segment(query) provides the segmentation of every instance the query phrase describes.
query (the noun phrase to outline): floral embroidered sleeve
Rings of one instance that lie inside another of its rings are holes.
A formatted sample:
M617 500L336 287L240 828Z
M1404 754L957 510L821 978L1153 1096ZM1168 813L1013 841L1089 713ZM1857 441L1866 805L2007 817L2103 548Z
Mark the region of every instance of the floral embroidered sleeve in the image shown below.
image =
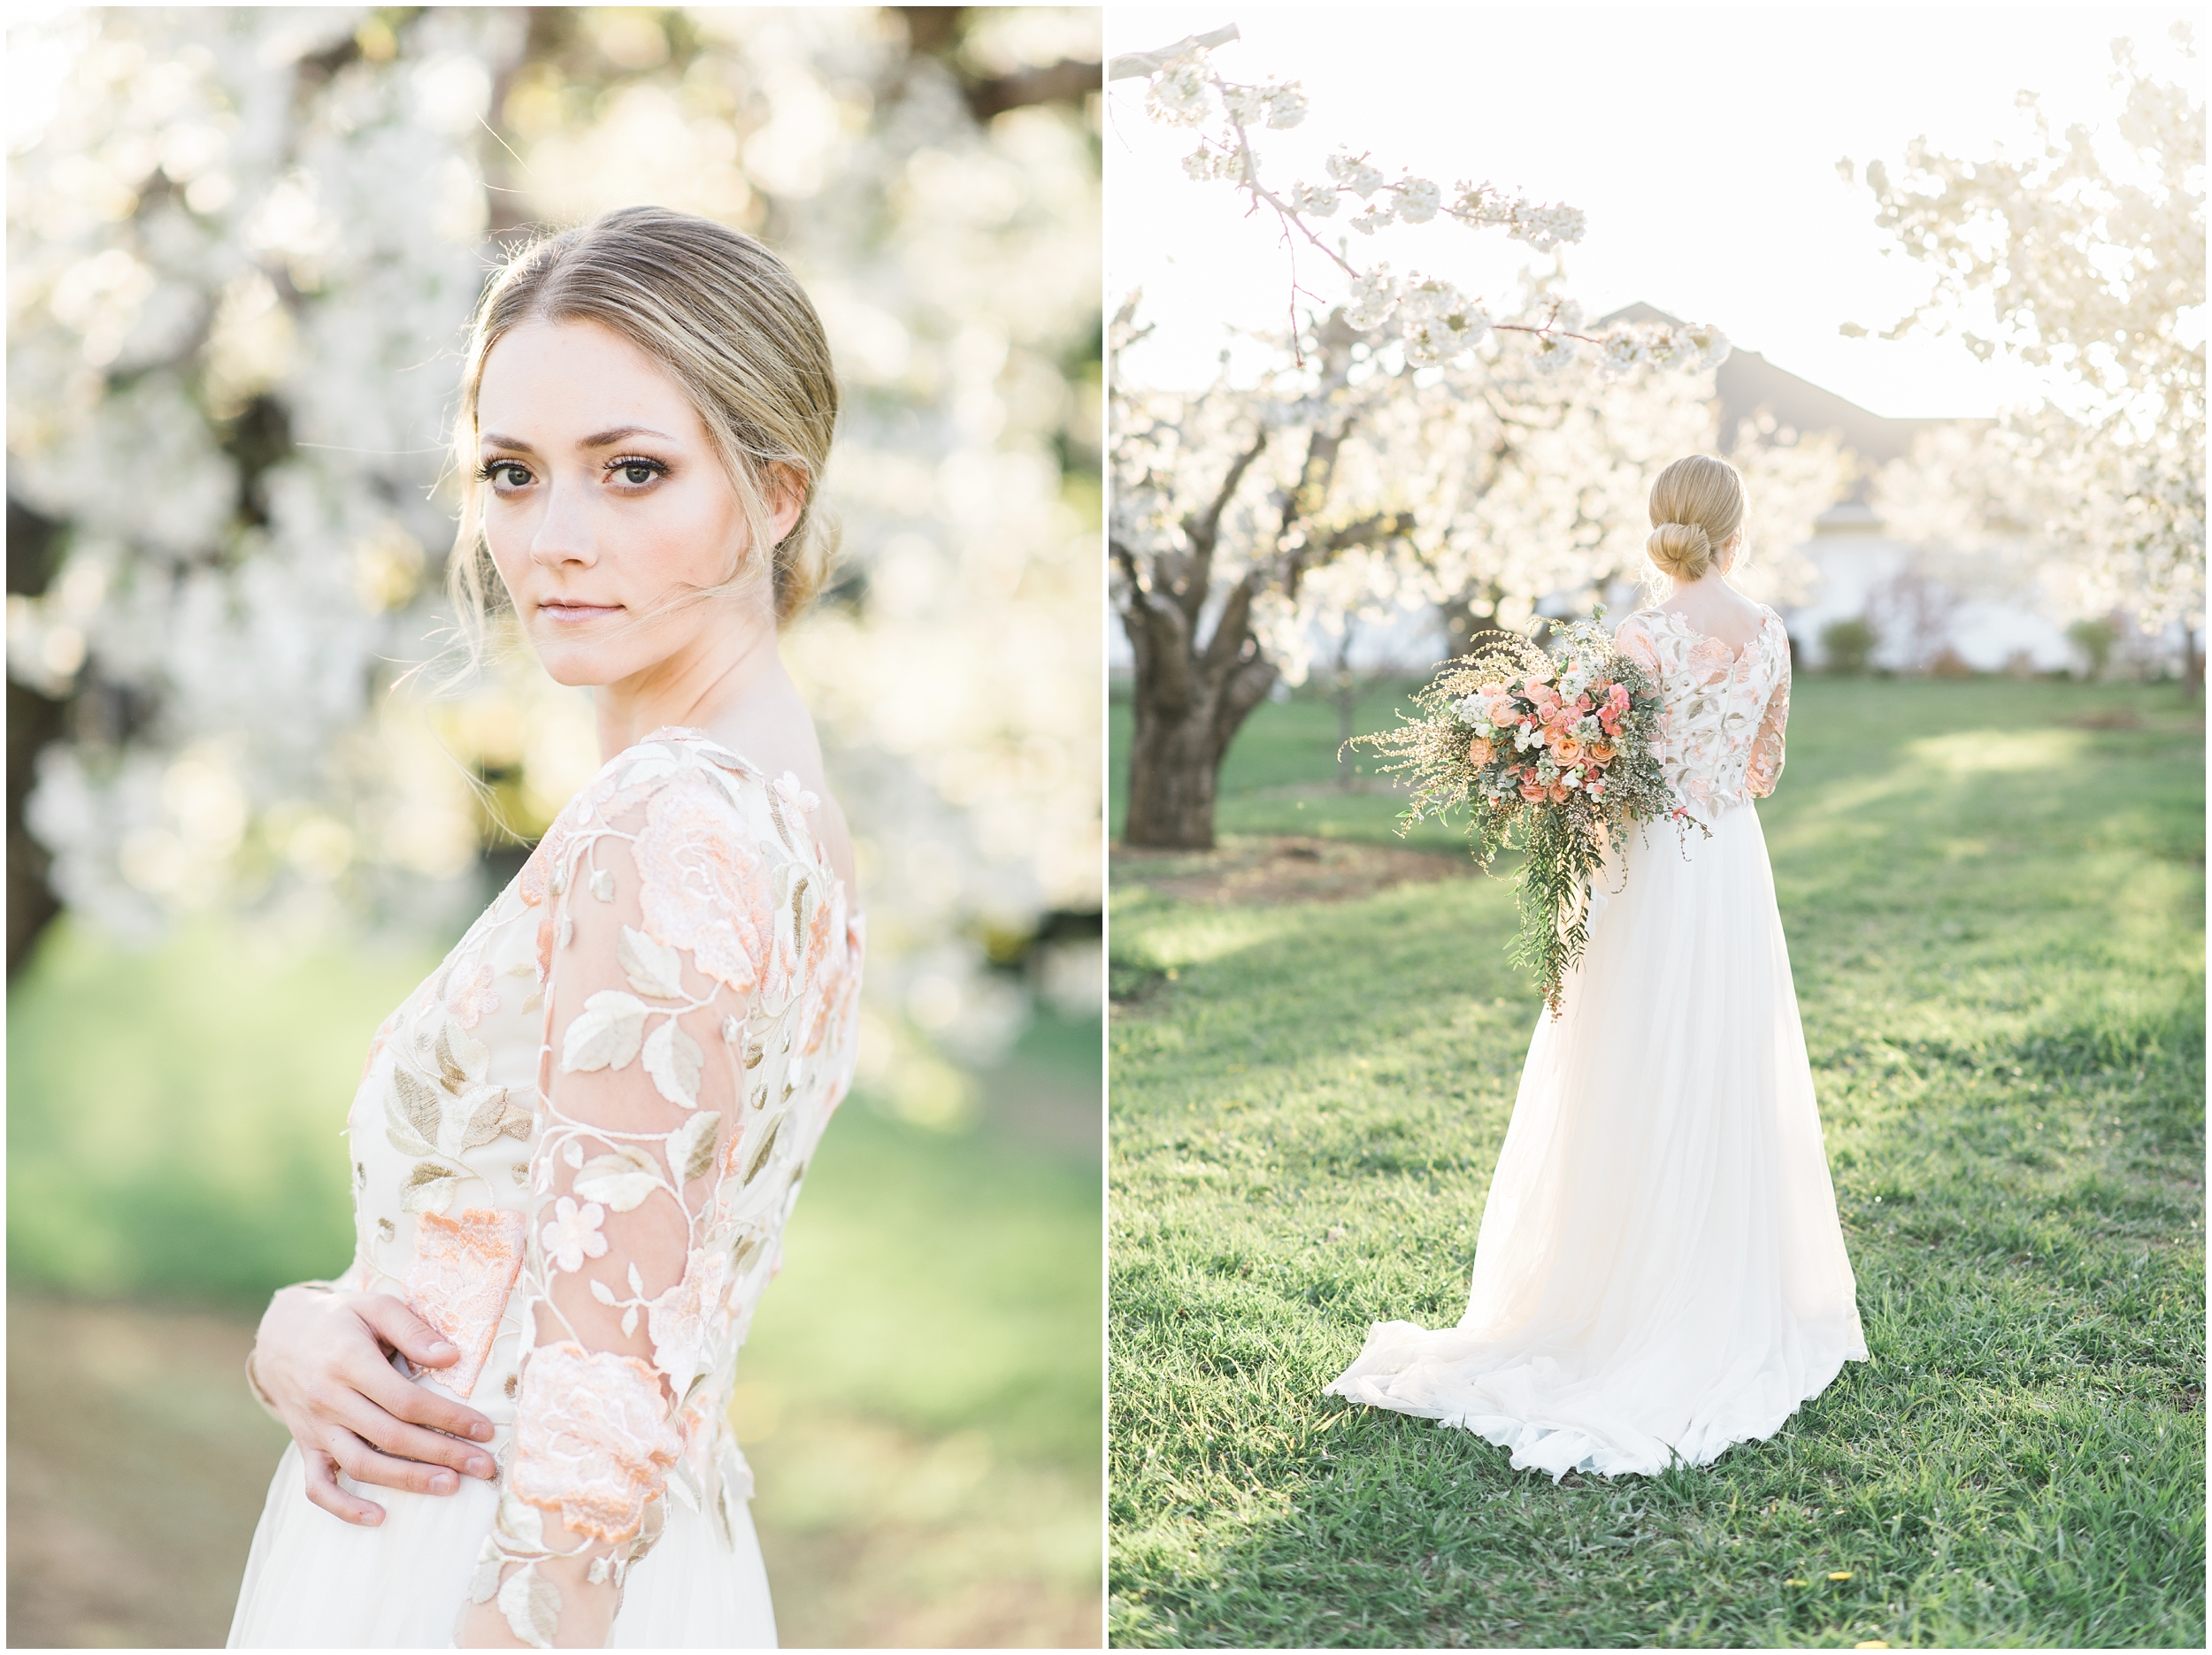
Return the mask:
M548 841L547 894L537 950L547 1002L538 1143L531 1165L531 1214L518 1296L528 1348L521 1361L513 1440L497 1510L461 1615L460 1643L597 1647L608 1640L626 1573L651 1544L665 1514L664 1490L687 1447L676 1411L710 1360L706 1333L726 1288L727 1250L706 1245L716 1189L737 1149L748 1022L771 962L774 875L727 796L695 775L616 795Z
M1782 659L1781 672L1764 709L1754 741L1747 777L1747 790L1751 797L1770 796L1783 770L1785 759L1785 732L1789 709L1790 676L1786 656Z
M1662 673L1661 661L1651 640L1641 621L1632 614L1616 630L1615 640L1623 653L1645 669L1656 680Z

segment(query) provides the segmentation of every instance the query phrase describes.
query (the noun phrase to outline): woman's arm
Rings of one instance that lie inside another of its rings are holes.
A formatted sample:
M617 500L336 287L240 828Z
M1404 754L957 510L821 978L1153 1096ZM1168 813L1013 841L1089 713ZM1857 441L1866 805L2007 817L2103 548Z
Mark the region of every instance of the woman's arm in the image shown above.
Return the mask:
M460 1352L393 1296L336 1291L323 1283L304 1283L280 1290L265 1313L248 1365L248 1380L264 1406L288 1429L302 1452L309 1500L348 1522L373 1527L385 1517L383 1507L349 1494L335 1480L339 1472L359 1483L433 1494L450 1494L459 1488L457 1474L491 1478L495 1468L490 1454L472 1444L491 1439L494 1429L485 1415L407 1381L391 1366L390 1352L397 1349L419 1366L440 1368L457 1360Z
M1771 795L1785 764L1785 732L1788 716L1791 682L1789 667L1786 658L1781 677L1769 700L1755 735L1747 778L1748 792L1754 798Z
M696 779L678 778L641 808L573 837L549 881L546 1046L541 1059L541 1133L532 1162L530 1245L518 1284L531 1346L523 1358L513 1444L498 1506L456 1636L460 1647L603 1646L611 1631L626 1573L649 1544L656 1510L685 1447L673 1420L677 1403L703 1368L726 1301L728 1249L702 1234L741 1119L744 1028L772 940L768 869L724 801Z

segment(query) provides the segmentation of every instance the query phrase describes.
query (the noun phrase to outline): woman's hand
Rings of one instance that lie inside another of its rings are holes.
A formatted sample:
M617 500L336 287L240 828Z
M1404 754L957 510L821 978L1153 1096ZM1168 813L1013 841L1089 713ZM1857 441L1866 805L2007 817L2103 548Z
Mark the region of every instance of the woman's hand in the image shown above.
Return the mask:
M388 1352L396 1348L420 1367L442 1368L458 1360L460 1352L394 1297L301 1285L279 1291L261 1322L251 1364L252 1376L301 1449L305 1466L305 1491L311 1503L349 1522L373 1527L384 1520L384 1508L350 1495L335 1481L340 1471L357 1482L442 1496L458 1490L457 1474L492 1478L495 1467L489 1453L472 1444L490 1440L494 1427L481 1414L406 1381L391 1365Z

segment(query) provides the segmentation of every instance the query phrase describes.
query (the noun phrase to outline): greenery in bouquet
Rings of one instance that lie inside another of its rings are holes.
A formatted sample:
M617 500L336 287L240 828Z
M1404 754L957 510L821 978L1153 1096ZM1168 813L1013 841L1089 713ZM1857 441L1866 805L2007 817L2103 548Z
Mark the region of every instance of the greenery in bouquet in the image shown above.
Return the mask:
M1647 671L1618 649L1604 626L1601 611L1559 628L1552 650L1515 632L1448 664L1413 698L1422 712L1392 730L1356 739L1382 754L1381 771L1408 778L1412 793L1402 826L1467 808L1471 853L1486 872L1502 848L1516 845L1524 854L1517 893L1522 924L1509 957L1533 970L1548 1006L1558 1014L1563 977L1579 961L1587 939L1589 897L1616 834L1632 822L1664 818L1690 822L1663 774L1659 755L1662 697Z

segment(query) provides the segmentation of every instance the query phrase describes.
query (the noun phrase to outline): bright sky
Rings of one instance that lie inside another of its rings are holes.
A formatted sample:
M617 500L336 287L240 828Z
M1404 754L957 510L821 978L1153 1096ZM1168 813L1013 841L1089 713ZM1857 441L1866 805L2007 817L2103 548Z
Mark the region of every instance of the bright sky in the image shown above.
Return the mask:
M1151 50L1233 20L1243 37L1214 55L1227 79L1302 80L1310 110L1300 128L1257 135L1263 177L1275 187L1322 179L1325 157L1340 145L1368 151L1389 177L1405 166L1445 186L1467 177L1583 209L1590 228L1568 255L1569 287L1593 318L1639 298L1685 319L1716 322L1736 342L1880 414L1899 417L1987 415L2030 389L2016 369L1978 363L1955 341L1845 340L1841 322L1883 330L1929 291L1924 268L1898 254L1884 258L1869 195L1838 178L1838 159L1898 161L1915 135L1968 159L2027 134L2015 95L2033 88L2055 125L2102 122L2115 105L2109 41L2131 36L2140 62L2202 87L2201 59L2181 58L2167 31L2196 8L2076 7L1286 7L1223 1L1217 4L1106 8L1107 51ZM1148 383L1192 384L1210 377L1226 325L1277 326L1286 314L1287 261L1271 219L1241 218L1228 184L1191 184L1179 167L1195 134L1145 119L1142 80L1110 86L1107 134L1109 288L1112 303L1140 284L1156 333L1126 360ZM1401 273L1415 264L1503 304L1523 247L1439 221L1365 238L1345 230L1348 208L1317 228L1351 238L1353 261L1387 257ZM1343 291L1333 268L1308 248L1300 280L1333 298Z

